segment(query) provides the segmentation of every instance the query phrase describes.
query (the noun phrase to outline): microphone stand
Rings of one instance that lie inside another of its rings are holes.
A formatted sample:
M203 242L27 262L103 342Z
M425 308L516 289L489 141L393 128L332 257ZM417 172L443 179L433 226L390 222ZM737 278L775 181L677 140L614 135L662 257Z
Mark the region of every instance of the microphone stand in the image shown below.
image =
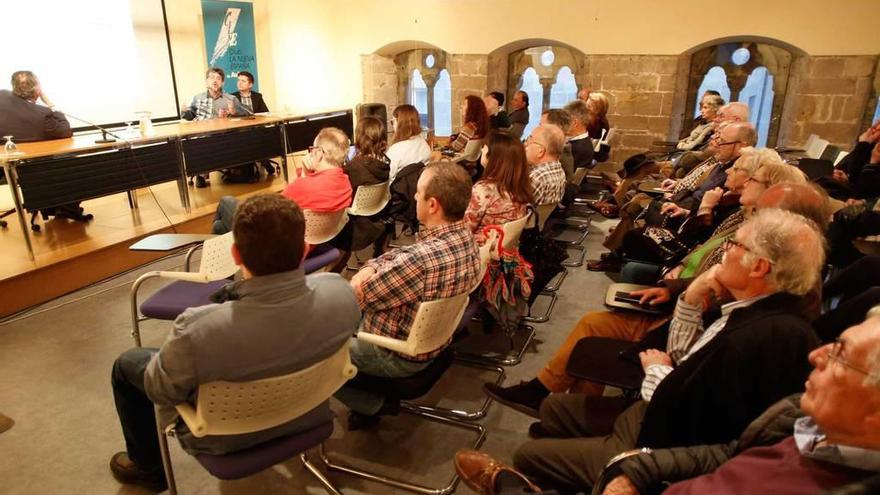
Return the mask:
M65 115L79 121L91 126L101 131L102 135L102 139L97 139L93 142L102 144L115 142L119 140L127 142L127 140L117 135L103 127L98 125L94 123L71 114L65 112ZM113 137L108 139L108 134Z

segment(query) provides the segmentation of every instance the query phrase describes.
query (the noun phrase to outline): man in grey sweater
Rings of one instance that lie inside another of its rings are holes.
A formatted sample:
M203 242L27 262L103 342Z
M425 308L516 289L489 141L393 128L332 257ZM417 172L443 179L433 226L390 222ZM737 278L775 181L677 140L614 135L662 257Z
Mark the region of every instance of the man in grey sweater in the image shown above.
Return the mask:
M111 472L118 481L160 491L166 488L156 430L154 404L160 407L159 416L162 426L176 422L175 404L193 400L200 384L219 380L246 381L287 374L308 367L334 354L356 330L361 316L354 294L349 284L337 274L322 273L306 277L300 265L306 253L304 216L295 202L276 194L265 194L249 198L239 206L234 219L232 256L241 268L243 279L225 287L226 302L188 309L175 320L171 334L160 349L135 348L124 353L115 361L112 373L113 393L126 444L126 451L115 454L110 461ZM309 429L331 420L333 414L325 402L296 420L265 431L242 435L193 437L182 423L177 425L178 437L184 449L191 453L223 454L252 446L273 438Z

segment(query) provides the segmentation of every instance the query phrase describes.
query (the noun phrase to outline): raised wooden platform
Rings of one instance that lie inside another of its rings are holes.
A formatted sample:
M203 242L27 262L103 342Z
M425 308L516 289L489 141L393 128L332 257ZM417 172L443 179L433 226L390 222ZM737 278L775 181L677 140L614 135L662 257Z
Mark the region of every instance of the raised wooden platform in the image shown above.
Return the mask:
M47 301L156 259L168 253L132 252L127 247L145 236L158 233L209 233L217 203L222 196L231 195L241 198L262 192L278 192L284 188L285 182L280 176L252 184L223 185L219 173L212 173L211 187L202 189L191 187L192 210L188 215L180 204L176 183L170 182L137 191L139 207L132 210L124 193L88 201L82 204L95 218L86 224L60 219L53 219L41 224L41 232L32 233L35 261L30 261L18 219L14 214L6 217L9 227L0 231L0 317L5 316ZM8 187L4 185L0 194L0 212L13 207Z

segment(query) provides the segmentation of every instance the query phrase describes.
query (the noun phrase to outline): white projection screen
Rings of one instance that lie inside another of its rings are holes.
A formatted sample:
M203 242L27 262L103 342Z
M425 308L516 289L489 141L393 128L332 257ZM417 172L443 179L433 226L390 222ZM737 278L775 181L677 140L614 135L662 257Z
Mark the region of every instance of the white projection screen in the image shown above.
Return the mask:
M146 110L151 112L153 119L178 116L170 61L160 0L26 0L4 3L2 9L4 22L0 34L0 42L4 53L0 60L0 88L10 89L10 75L17 70L31 70L37 75L43 89L59 110L68 113L72 127L88 127L73 116L100 124L116 123L136 120L135 112Z

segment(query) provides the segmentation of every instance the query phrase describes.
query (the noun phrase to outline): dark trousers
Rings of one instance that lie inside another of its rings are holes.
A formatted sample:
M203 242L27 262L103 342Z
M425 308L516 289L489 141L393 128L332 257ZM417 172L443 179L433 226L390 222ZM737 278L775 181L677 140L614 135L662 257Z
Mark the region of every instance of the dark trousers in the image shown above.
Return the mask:
M124 353L114 362L111 379L115 403L124 437L129 458L143 469L163 472L155 415L154 405L147 396L144 389L144 374L146 366L157 351L155 348L133 348Z

